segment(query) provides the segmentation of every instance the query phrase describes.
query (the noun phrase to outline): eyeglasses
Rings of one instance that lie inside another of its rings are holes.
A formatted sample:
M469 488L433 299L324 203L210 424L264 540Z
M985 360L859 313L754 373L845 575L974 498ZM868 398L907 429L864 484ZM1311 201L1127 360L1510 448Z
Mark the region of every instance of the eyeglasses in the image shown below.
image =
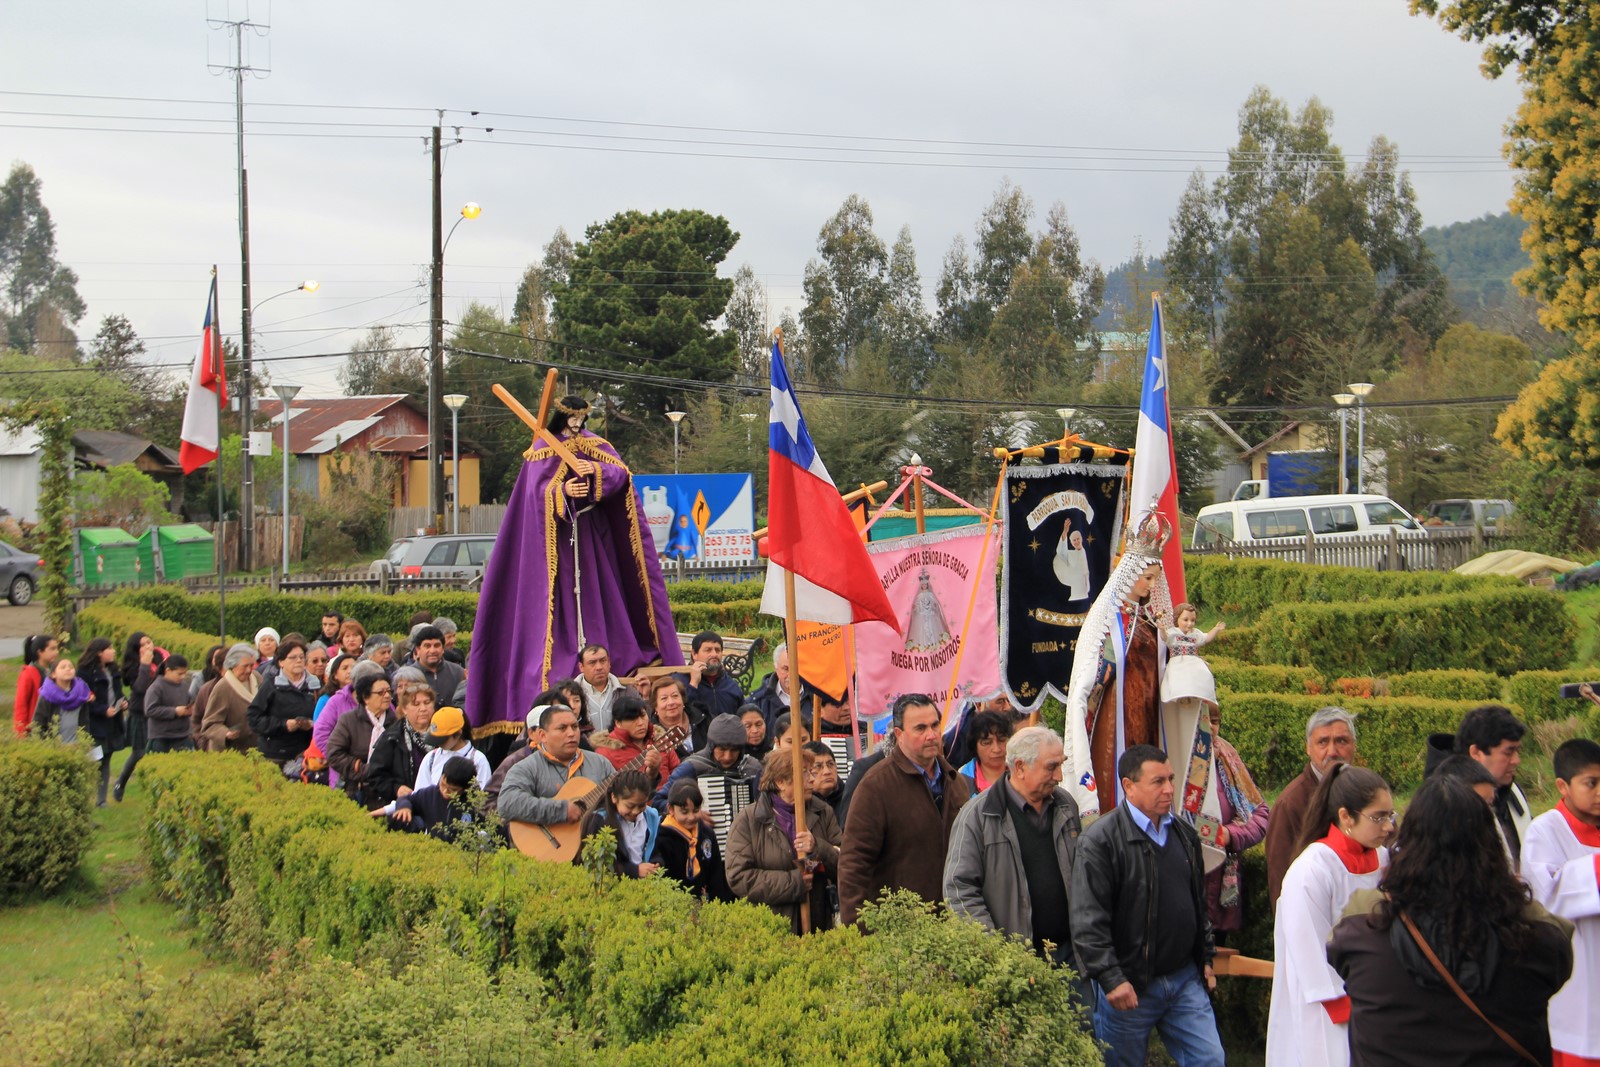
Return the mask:
M371 695L389 696L392 692L392 689L387 687L380 689L374 687L370 692Z
M1394 811L1370 813L1365 812L1361 813L1362 817L1378 825L1396 825L1398 813Z

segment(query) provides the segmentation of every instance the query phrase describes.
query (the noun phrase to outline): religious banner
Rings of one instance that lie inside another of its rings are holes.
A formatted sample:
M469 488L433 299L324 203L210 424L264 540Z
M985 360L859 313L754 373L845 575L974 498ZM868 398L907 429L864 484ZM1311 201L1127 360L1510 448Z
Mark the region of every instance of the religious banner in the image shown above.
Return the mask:
M1004 476L1004 562L1000 611L1003 627L1000 643L1003 682L1014 706L1023 711L1037 710L1047 693L1065 701L1078 637L1088 610L1108 577L1122 533L1122 496L1128 457L1103 448L1068 448L1066 456L1049 447L1043 465L1009 465Z
M870 558L900 622L902 634L879 622L856 625L857 715L867 721L889 712L897 696L910 692L928 693L941 709L949 699L993 694L999 676L994 566L998 537L990 537L986 551L983 525L875 542L868 546ZM970 603L972 610L970 625L962 632Z

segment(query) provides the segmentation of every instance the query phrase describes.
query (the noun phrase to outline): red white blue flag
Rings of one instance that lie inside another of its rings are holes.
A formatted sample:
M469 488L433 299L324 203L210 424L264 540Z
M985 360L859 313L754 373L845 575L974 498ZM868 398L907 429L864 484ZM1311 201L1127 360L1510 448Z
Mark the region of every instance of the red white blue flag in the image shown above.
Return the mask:
M1130 520L1134 528L1152 510L1164 515L1170 523L1171 534L1163 553L1163 572L1174 606L1186 600L1181 540L1179 536L1178 481L1168 399L1169 367L1165 351L1160 299L1154 298L1131 477Z
M762 613L783 616L786 609L784 570L795 575L795 615L798 620L842 625L873 620L884 622L899 632L898 621L854 522L808 433L779 346L775 341L772 351L769 427L769 563L761 606Z
M217 319L217 280L213 271L208 303L184 412L181 435L180 460L182 470L187 474L215 460L218 454L220 437L220 411L227 401L223 351Z

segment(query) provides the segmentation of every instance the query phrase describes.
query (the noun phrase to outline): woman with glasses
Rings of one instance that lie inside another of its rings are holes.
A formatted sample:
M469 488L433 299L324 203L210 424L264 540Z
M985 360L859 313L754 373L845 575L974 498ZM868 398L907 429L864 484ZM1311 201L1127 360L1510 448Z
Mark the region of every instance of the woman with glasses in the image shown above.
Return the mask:
M248 709L259 692L261 684L256 668L256 651L252 645L241 642L227 649L222 659L223 673L201 707L201 748L208 751L233 751L244 752L256 746L257 740L248 723Z
M358 803L367 803L366 783L372 752L382 734L397 722L391 704L393 686L385 676L380 674L366 676L352 685L357 707L341 716L331 733L326 751L328 763L337 774L347 796Z
M318 687L306 668L306 647L303 641L290 637L277 646L274 661L276 668L269 681L264 675L259 691L249 707L248 722L259 739L262 755L280 767L303 754L311 741Z
M428 750L427 732L435 712L435 694L427 684L417 684L404 689L400 699L399 720L385 730L373 746L362 801L369 810L385 805L414 791L419 770Z
M1339 763L1332 766L1314 793L1300 835L1298 857L1287 871L1277 905L1275 935L1276 956L1267 1039L1266 1063L1296 1063L1306 1067L1345 1067L1351 1063L1348 1028L1351 1004L1340 975L1329 965L1326 952L1328 938L1354 892L1377 887L1389 862L1385 845L1394 835L1396 819L1392 794L1382 778L1370 770Z

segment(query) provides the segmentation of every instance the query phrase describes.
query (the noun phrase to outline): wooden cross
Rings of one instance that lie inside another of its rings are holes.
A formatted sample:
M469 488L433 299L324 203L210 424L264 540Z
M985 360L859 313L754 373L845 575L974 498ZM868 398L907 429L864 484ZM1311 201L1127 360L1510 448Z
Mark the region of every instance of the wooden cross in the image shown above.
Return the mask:
M549 410L553 401L558 372L554 367L547 371L537 416L531 413L506 389L497 382L492 387L492 392L533 430L535 443L544 441L580 476L587 476L592 470L590 463L578 457L555 435L546 428Z

